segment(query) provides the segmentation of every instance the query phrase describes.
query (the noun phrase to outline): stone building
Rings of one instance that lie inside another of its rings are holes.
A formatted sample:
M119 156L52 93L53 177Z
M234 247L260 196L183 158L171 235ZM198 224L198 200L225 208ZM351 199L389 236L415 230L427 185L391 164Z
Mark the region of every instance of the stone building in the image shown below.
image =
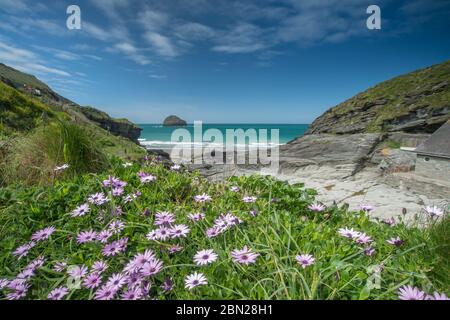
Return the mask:
M447 121L444 125L437 130L430 138L416 148L417 158L415 170L416 174L429 178L439 180L450 184L450 121Z

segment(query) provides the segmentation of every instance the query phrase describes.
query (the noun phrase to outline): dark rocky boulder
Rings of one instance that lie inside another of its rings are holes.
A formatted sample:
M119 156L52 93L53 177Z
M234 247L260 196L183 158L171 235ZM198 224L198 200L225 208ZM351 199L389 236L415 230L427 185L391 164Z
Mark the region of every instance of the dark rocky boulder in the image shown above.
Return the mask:
M163 123L163 126L169 127L172 126L186 126L187 124L187 122L177 116L173 115L171 115L166 118Z

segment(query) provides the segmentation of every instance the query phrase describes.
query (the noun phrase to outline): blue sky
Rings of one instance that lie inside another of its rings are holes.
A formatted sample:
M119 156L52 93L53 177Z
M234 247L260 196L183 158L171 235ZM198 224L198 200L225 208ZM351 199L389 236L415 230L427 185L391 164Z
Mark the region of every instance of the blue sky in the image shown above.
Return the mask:
M438 0L370 0L249 0L245 1L219 0L174 0L144 1L108 0L58 1L0 0L0 61L37 76L59 93L82 105L92 105L117 117L126 117L138 123L159 123L169 114L176 114L191 122L195 120L220 123L309 123L329 108L378 83L398 75L450 59L450 1ZM66 29L66 7L71 4L80 5L82 15L82 30ZM367 8L371 3L381 7L382 30L366 29Z

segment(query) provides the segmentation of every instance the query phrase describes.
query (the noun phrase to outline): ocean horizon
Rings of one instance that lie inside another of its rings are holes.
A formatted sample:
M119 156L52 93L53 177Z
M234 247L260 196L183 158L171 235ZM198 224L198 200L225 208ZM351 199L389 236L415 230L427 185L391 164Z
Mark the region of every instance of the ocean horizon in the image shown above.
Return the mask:
M267 139L273 146L270 133L272 129L279 129L279 141L278 145L282 145L304 135L310 124L267 124L257 123L253 124L245 123L203 123L203 133L209 129L219 129L225 138L227 129L237 130L238 129L242 129L245 131L249 129L255 129L257 132L259 142L259 130L263 129L267 129ZM193 137L194 131L194 124L188 124L182 127L166 127L161 124L145 124L137 124L142 130L139 140L140 144L149 149L164 149L173 147L174 144L171 139L173 132L178 129L187 129ZM254 146L258 145L260 143L249 143L248 139L246 139L245 144L240 147L246 147L247 145Z

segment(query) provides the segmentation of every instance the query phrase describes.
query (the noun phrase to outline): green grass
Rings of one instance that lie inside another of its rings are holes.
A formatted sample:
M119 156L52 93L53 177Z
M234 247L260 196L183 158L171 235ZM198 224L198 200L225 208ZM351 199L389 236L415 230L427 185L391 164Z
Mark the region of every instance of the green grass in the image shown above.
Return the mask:
M22 132L28 131L35 128L46 119L53 119L56 114L51 108L37 101L30 99L23 94L1 82L0 83L0 130L1 132L10 134L17 131Z
M28 166L21 166L29 160L33 163L32 157L38 154L37 159L43 160L43 151L51 151L51 146L61 146L55 139L61 135L44 134L48 128L53 128L63 122L72 129L67 134L80 134L80 145L92 145L94 140L99 152L106 154L109 158L118 157L128 161L140 159L146 154L145 150L130 140L120 136L115 136L98 126L87 120L74 109L70 107L64 111L51 105L47 105L32 97L26 95L0 81L0 155L1 165L11 176L28 177ZM4 159L7 154L11 158L17 156L13 164L14 170L5 167ZM56 157L54 153L48 156L50 161L43 161L48 164L61 161L61 157ZM24 179L28 183L35 179L37 175L32 175L30 179ZM72 141L76 141L76 137L65 136ZM48 171L44 171L41 176L48 176ZM40 171L39 166L34 167L36 171ZM93 163L93 169L97 168L97 164ZM80 154L81 159L86 155ZM20 168L22 172L17 172Z
M103 174L79 175L69 179L57 180L50 187L6 188L0 190L0 277L12 279L34 259L41 255L47 259L44 265L29 282L31 287L26 299L45 299L50 291L59 286L66 286L68 274L55 272L52 268L56 262L66 260L69 265L85 265L90 267L94 261L101 259L108 262L109 268L104 277L104 281L113 273L121 272L124 266L136 253L151 249L164 265L162 271L151 278L152 284L151 297L159 299L396 299L398 288L405 284L414 285L430 293L436 291L449 293L448 260L448 218L442 223L436 223L430 229L407 225L400 221L392 227L369 219L364 212L348 212L345 207L330 206L323 213L314 213L307 208L314 200L315 191L304 188L302 184L291 185L268 177L234 177L222 183L210 183L197 174L169 171L159 164L147 163L126 168L115 162L110 170ZM120 206L124 213L118 218L127 225L120 235L114 235L114 241L124 236L129 238L127 252L111 258L104 258L101 253L102 245L98 243L76 244L76 235L83 230L103 230L108 223L116 218L110 214ZM122 198L110 196L110 202L100 207L91 205L91 212L83 217L73 218L68 214L92 193L109 191L101 185L109 173L128 183L124 194L143 193L135 200L126 204ZM149 241L145 235L154 228L154 212L169 211L176 214L176 223L188 225L191 230L187 238L167 241ZM34 232L51 224L56 230L49 240L38 243L25 258L19 260L10 253L28 241ZM337 234L340 227L350 227L370 235L374 241L375 253L372 257L364 255L362 246ZM244 222L215 238L207 238L206 231L220 214L229 212L238 217ZM236 263L229 256L232 250L241 249L245 244L260 255L255 265L244 266ZM218 260L210 265L201 267L194 265L193 255L200 249L213 249L219 256ZM184 288L184 277L196 271L204 273L209 284L190 291ZM294 258L299 253L313 254L316 264L304 269L297 264ZM90 299L95 291L75 287L67 297L71 299ZM158 177L154 183L142 184L136 174L142 170ZM207 219L195 224L187 220L187 213L204 212ZM166 293L159 288L165 278L172 278L175 286L173 291ZM375 268L382 266L379 287L370 287ZM213 199L204 205L194 202L193 196L208 193ZM406 242L398 248L385 242L388 238L399 236ZM167 249L173 244L180 244L184 249L180 252L171 255ZM242 201L243 196L258 196L257 203L251 204ZM240 190L237 194L228 189L232 186L239 186ZM259 214L255 218L249 214L250 210L257 210ZM9 290L2 290L0 299L5 298Z
M16 86L21 88L25 84L34 88L41 89L49 89L48 86L33 76L19 71L0 63L0 78L6 79Z
M63 174L72 176L90 172L99 172L104 170L109 166L109 162L108 158L96 140L91 138L83 128L73 123L61 121L37 128L26 135L10 139L5 147L0 166L0 183L6 185L16 183L23 183L27 185L42 184L49 184L55 177L54 167L64 164L69 164L70 168Z

